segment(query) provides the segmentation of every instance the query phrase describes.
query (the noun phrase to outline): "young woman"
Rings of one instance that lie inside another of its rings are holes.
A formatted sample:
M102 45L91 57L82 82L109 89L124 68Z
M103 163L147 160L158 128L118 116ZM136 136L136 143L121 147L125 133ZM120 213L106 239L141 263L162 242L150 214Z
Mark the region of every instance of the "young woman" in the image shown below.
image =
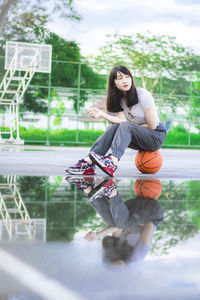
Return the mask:
M66 170L69 174L86 175L95 175L95 165L102 169L108 175L113 176L117 168L117 164L124 153L127 147L137 150L144 151L152 151L161 148L166 138L166 130L160 123L153 97L150 92L142 88L135 86L131 72L124 66L117 66L112 69L109 78L107 97L107 111L115 114L115 116L107 113L95 107L89 109L88 114L94 118L98 118L100 117L112 123L107 129L103 135L99 137L92 147L88 156L80 161L74 166L70 167ZM111 153L107 155L106 154L111 147Z
M101 187L97 187L97 192L90 197L90 193L88 193L89 202L96 211L102 218L104 222L107 226L102 230L94 232L95 231L89 231L85 236L85 240L92 241L97 239L100 237L104 237L102 241L103 253L104 261L110 264L115 264L134 263L145 258L149 251L154 233L158 225L163 219L163 212L162 208L157 200L152 198L146 198L136 197L124 202L117 191L117 187L113 178L109 178L111 179L105 183Z

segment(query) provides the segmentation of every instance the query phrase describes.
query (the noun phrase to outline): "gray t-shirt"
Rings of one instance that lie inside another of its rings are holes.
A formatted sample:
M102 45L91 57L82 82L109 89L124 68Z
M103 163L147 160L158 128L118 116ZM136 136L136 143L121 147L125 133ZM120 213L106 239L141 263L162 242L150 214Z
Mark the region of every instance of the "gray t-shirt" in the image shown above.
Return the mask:
M129 233L126 235L126 233L124 232L126 236L124 237L123 235L123 231L120 237L120 240L122 240L126 239L129 245L133 247L134 248L133 251L130 261L130 263L136 262L141 260L144 259L148 252L150 247L150 245L149 246L145 245L140 239L141 233L143 229L143 227L139 226L134 226L134 227L129 229ZM151 237L150 244L151 244L152 239L155 231L156 230L156 226L153 224L152 234Z
M129 110L129 109L122 98L120 105L124 110L127 120L127 121L136 123L137 124L142 124L146 123L146 120L144 112L147 109L155 105L155 102L153 97L152 94L145 89L140 87L137 87L136 89L138 97L138 103L132 106L131 110ZM159 125L160 120L159 119L158 114L156 109L156 126Z

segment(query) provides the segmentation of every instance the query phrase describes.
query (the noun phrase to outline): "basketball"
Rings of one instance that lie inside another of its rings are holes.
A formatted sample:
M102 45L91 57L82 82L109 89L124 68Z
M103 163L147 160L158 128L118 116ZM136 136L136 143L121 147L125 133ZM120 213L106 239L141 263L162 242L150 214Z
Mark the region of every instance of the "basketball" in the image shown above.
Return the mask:
M146 174L150 173L151 174L155 173L161 168L162 164L163 161L162 156L159 150L154 150L156 151L138 151L135 157L135 164L138 170L143 173Z
M149 198L158 199L162 191L162 186L160 180L154 179L139 179L141 180L136 180L134 184L134 192L137 197L144 198Z

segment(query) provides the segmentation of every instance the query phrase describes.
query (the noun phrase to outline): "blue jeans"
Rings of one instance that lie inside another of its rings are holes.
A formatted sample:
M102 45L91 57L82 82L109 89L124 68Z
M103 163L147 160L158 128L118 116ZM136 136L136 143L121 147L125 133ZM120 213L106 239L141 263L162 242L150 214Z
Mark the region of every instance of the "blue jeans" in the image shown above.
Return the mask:
M162 125L158 125L154 131L150 129L130 122L123 122L119 124L111 124L106 130L104 134L100 136L92 146L91 151L104 156L111 147L112 155L120 159L124 153L127 147L137 150L144 151L153 151L161 148L165 140L166 136L166 130Z

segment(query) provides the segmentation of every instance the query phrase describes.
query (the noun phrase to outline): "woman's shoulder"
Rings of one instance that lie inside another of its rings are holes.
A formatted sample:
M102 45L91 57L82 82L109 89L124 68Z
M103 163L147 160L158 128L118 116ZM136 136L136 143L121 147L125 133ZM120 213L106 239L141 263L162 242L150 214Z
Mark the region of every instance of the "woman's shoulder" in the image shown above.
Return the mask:
M151 94L147 89L140 87L136 87L136 89L138 96L145 95L151 95Z
M139 103L144 107L142 108L146 109L148 105L149 107L150 102L153 106L154 102L154 99L152 94L147 90L143 88L139 88L141 87L137 88L136 89L138 97L138 99Z

